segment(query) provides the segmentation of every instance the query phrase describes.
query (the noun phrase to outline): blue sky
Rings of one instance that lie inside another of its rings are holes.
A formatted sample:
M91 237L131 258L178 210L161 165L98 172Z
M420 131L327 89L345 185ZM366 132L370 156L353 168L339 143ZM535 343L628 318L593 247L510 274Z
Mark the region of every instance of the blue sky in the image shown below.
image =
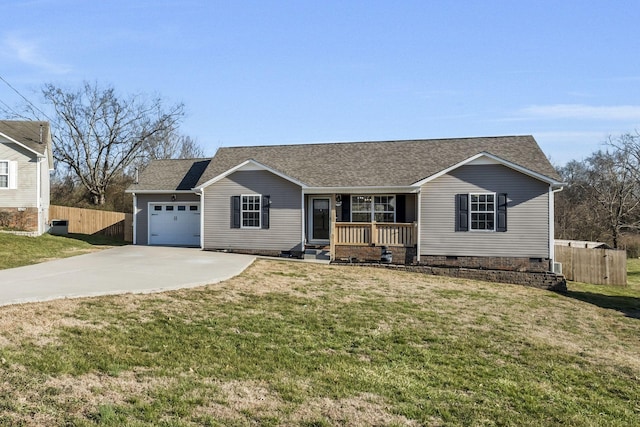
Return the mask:
M1 0L0 15L4 17L0 32L0 75L36 105L41 105L40 87L47 82L76 89L85 80L112 85L122 94L138 93L159 94L171 103L184 102L188 111L181 130L198 141L211 156L219 146L532 134L555 164L587 157L611 135L640 130L640 2L636 1L349 1L315 1L113 0ZM0 101L12 106L19 104L19 96L0 80Z

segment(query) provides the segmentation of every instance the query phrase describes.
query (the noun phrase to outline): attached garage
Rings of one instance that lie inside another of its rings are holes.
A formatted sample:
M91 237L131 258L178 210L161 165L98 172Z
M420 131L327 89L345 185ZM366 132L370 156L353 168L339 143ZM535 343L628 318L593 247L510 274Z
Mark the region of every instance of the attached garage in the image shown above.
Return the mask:
M154 245L179 246L200 246L200 203L177 202L175 203L149 203L148 210L149 214L148 225L149 223L148 245Z

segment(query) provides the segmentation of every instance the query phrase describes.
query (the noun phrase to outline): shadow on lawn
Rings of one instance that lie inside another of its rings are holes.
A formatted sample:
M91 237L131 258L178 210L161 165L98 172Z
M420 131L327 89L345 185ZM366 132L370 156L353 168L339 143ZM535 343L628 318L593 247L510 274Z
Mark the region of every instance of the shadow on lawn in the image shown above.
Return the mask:
M589 292L577 291L568 290L565 295L572 298L598 306L602 308L616 310L631 318L640 319L640 298L628 296L612 296Z
M74 233L70 233L63 236L71 239L80 240L90 244L94 246L122 246L130 244L125 241L106 236L94 234L95 235L82 234Z

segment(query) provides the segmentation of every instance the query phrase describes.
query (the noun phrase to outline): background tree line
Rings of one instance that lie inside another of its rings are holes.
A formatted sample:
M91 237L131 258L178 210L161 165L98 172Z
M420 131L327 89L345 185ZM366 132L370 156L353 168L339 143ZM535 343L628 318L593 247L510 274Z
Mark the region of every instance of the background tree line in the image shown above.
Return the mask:
M563 239L595 241L604 242L615 248L626 248L631 256L637 256L640 243L638 232L640 225L640 134L624 134L614 138L609 138L604 147L583 160L574 160L561 167L556 167L567 185L564 190L556 194L555 205L555 222L556 238Z

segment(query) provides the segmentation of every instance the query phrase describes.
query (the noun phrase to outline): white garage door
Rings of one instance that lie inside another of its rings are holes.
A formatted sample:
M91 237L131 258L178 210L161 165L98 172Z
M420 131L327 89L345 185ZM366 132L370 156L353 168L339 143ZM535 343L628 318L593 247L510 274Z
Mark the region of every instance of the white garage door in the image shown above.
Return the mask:
M195 246L200 246L200 203L167 203L157 204L151 203L149 206L149 245Z

